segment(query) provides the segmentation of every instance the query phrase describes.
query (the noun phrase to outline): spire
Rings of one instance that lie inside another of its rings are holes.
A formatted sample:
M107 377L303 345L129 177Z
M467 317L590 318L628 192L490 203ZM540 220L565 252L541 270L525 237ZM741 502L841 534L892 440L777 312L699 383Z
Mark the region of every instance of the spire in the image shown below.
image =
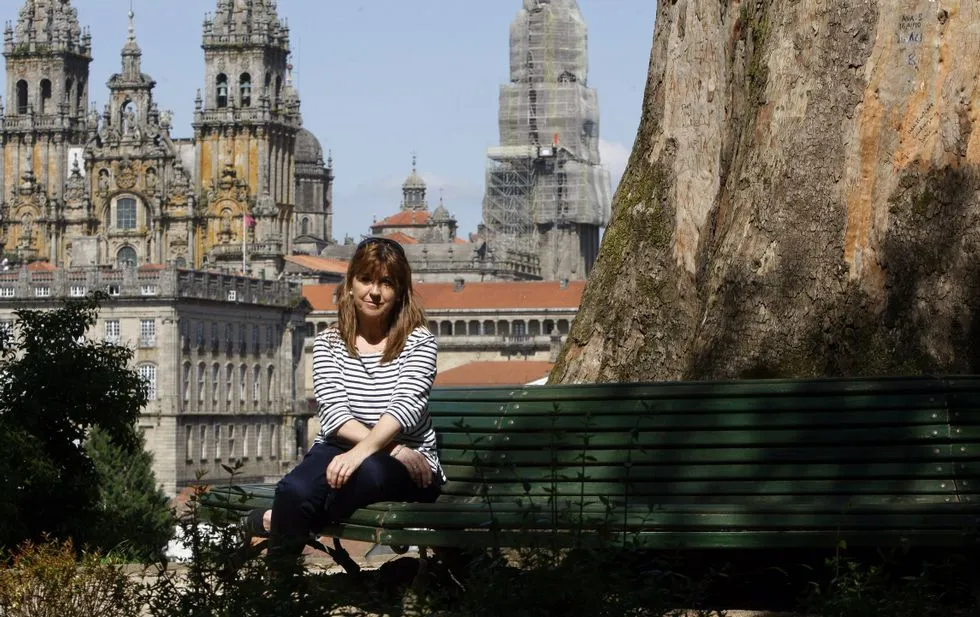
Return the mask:
M112 75L108 83L110 90L129 90L134 88L141 89L151 88L156 84L150 77L142 73L141 66L141 60L142 52L136 40L135 27L135 14L132 0L130 0L130 7L128 13L127 39L121 51L122 63L122 72Z
M275 0L218 0L215 13L204 21L204 46L266 46L289 51L289 29L286 23L278 17Z
M26 0L19 13L17 24L14 28L8 28L5 38L5 53L11 53L15 47L24 47L31 52L43 49L49 53L70 53L87 58L91 57L91 37L87 30L83 31L79 24L76 9L71 6L70 0Z
M411 174L407 177L402 186L403 195L402 210L426 210L427 206L425 199L427 185L417 172L417 155L413 151L412 156L412 169Z
M122 50L122 76L125 81L132 83L141 81L141 50L137 43L135 33L135 25L134 21L135 17L132 0L131 0L128 15L128 35L127 40Z

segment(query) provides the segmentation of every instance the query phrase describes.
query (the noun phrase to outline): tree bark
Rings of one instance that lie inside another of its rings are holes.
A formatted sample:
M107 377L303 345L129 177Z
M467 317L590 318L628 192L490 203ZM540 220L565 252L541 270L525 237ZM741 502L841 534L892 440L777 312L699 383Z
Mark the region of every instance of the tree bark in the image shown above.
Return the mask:
M980 242L980 137L977 100L980 51L980 2L966 0L660 0L641 122L628 168L614 198L613 215L575 322L551 379L556 383L725 378L976 372L980 361L980 270L976 261Z

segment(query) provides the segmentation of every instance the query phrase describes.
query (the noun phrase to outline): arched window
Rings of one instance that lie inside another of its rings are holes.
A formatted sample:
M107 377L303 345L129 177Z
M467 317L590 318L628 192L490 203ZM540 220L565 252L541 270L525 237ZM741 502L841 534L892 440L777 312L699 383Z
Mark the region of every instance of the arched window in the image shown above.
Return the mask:
M267 389L267 395L266 400L267 404L271 404L274 399L274 366L269 366L267 370L267 379L266 383Z
M241 105L243 107L250 107L251 101L251 78L249 73L244 73L240 75L239 86L239 90Z
M211 378L211 388L212 392L211 399L213 405L211 409L216 409L216 404L218 400L219 386L220 368L219 364L215 363L212 365Z
M191 365L189 362L185 362L183 366L182 379L182 397L185 404L190 401L191 381Z
M229 362L226 366L225 378L226 398L226 409L229 411L233 410L232 409L233 378L234 374L233 365Z
M65 81L64 98L64 102L69 108L69 113L73 113L75 110L70 107L73 105L74 99L72 90L74 83L72 78L68 77Z
M51 109L52 87L51 81L48 79L42 79L40 83L41 96L40 105L40 113L43 114L51 113L54 109Z
M247 368L245 364L241 364L239 368L239 401L243 406L246 400L247 386Z
M216 77L216 100L218 109L227 107L228 101L228 77L222 73Z
M301 235L309 235L309 230L310 222L308 217L303 217L301 224Z
M18 80L16 87L16 95L17 99L16 104L17 114L26 114L28 111L28 84L26 80Z
M206 367L203 362L198 364L197 371L197 399L199 404L202 404L204 400L205 386L205 377Z
M257 407L260 399L260 392L261 370L260 365L256 365L253 367L252 386L252 396L253 406Z
M137 203L135 199L127 197L116 200L116 228L120 230L132 230L137 228Z
M118 250L116 260L118 268L135 268L137 265L137 254L134 248L130 246L124 246Z
M77 84L75 92L75 109L81 113L85 112L84 103L86 84L85 79L80 79Z
M264 80L264 90L263 94L268 96L271 83L271 72L266 72Z
M147 388L147 396L149 401L156 400L157 388L157 377L156 366L152 364L142 364L138 366L138 373Z
M274 99L277 105L280 99L282 85L282 77L277 75L275 82L275 91Z

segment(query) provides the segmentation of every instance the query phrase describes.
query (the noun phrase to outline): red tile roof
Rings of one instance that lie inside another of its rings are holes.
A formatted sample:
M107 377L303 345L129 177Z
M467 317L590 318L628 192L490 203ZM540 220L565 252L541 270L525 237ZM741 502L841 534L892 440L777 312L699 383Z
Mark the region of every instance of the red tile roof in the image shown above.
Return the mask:
M424 307L428 310L459 309L576 309L580 305L585 283L581 281L569 282L564 290L558 281L523 281L519 282L466 282L461 290L455 291L455 283L416 283L414 287L421 298ZM336 284L308 285L303 287L303 293L315 311L328 311L336 309L333 297Z
M429 224L431 217L428 211L420 211L406 210L393 215L371 225L372 229L382 226L410 226L414 225L425 226Z
M461 386L518 385L527 384L547 376L550 372L554 365L545 361L482 361L470 363L444 371L438 373L435 380L435 387Z
M286 261L307 269L312 271L336 273L341 275L346 274L348 266L348 262L341 260L308 255L289 255L284 257Z
M384 237L395 241L403 245L412 244L417 244L418 240L401 232L395 232L390 234L386 234Z
M38 271L51 272L57 270L56 266L53 265L46 261L36 261L27 264L26 269L31 272L40 272Z
M469 242L459 237L455 237L453 240L453 243L458 244L466 244Z

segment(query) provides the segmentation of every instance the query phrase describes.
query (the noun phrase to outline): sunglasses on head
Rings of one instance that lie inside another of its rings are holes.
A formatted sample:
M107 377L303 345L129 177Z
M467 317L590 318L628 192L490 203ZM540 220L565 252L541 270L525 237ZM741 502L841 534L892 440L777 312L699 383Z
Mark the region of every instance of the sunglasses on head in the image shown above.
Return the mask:
M397 242L388 238L380 237L370 237L361 241L356 247L356 251L359 251L363 248L372 244L380 244L389 247L401 256L405 257L404 248Z

